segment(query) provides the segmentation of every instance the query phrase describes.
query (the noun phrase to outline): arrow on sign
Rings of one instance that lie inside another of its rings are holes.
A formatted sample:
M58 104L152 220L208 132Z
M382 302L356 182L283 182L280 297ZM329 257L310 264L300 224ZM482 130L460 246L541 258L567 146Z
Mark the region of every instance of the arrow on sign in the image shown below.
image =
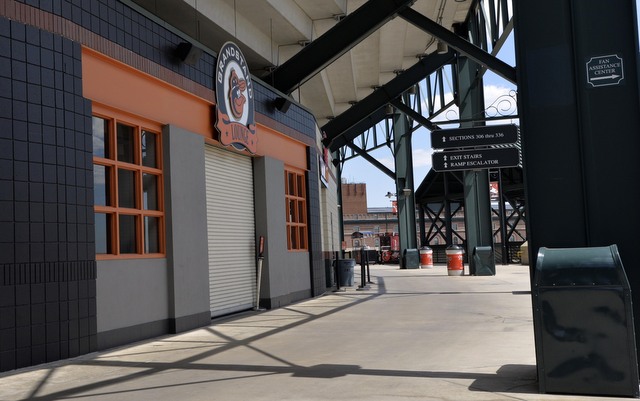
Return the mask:
M601 77L597 77L591 78L592 81L599 80L611 79L615 79L620 77L622 76L618 75L613 74L613 75Z

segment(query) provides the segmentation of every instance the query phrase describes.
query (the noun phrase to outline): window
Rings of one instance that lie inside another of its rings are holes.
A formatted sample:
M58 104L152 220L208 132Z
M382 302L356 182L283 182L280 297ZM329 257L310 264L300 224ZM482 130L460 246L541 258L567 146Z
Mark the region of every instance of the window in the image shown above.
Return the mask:
M92 122L93 130L94 198L96 252L98 259L164 256L164 214L162 200L162 171L160 126L128 117L121 116L116 112L107 111L93 116ZM94 111L103 111L99 106L94 105Z
M303 171L294 171L291 169L285 169L285 207L288 250L295 251L302 251L308 249L306 198L306 191L305 176Z

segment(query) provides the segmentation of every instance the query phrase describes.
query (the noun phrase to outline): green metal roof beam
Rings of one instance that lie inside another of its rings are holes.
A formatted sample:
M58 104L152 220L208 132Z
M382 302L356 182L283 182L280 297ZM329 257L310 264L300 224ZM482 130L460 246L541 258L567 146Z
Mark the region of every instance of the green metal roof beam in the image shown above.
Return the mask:
M382 86L341 114L324 125L320 130L327 135L323 142L332 152L348 143L378 121L363 127L361 122L373 114L377 116L385 105L398 97L408 89L436 71L444 65L452 63L457 55L452 49L448 53L442 54L433 53L424 57L417 63ZM353 130L356 126L359 130Z
M499 59L495 57L445 28L439 24L410 8L406 8L398 14L405 20L437 38L456 50L502 77L513 84L517 84L516 75L516 69Z
M370 0L344 18L328 31L308 44L299 52L287 61L267 75L263 80L282 92L288 94L294 90L381 27L387 22L396 17L401 10L408 9L416 0Z

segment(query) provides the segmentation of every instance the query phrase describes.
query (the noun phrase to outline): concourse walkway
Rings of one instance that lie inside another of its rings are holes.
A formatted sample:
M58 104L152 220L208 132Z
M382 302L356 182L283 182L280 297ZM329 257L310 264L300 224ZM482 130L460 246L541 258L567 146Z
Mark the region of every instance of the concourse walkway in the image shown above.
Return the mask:
M536 376L528 266L497 266L497 275L481 277L449 277L443 265L430 269L400 270L397 265L371 265L371 282L368 289L358 290L361 278L357 274L354 287L271 311L249 312L213 321L210 326L177 335L166 336L120 348L26 369L0 374L0 400L243 400L456 400L587 400L591 397L538 394ZM615 398L592 397L601 401Z

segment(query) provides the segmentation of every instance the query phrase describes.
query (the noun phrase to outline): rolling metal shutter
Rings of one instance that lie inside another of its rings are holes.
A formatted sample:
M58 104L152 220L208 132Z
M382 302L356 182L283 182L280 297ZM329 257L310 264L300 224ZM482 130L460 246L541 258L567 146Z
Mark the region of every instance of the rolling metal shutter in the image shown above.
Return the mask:
M205 153L207 208L208 244L210 302L210 308L212 317L249 309L254 306L256 281L255 230L252 162L251 158L206 145Z

